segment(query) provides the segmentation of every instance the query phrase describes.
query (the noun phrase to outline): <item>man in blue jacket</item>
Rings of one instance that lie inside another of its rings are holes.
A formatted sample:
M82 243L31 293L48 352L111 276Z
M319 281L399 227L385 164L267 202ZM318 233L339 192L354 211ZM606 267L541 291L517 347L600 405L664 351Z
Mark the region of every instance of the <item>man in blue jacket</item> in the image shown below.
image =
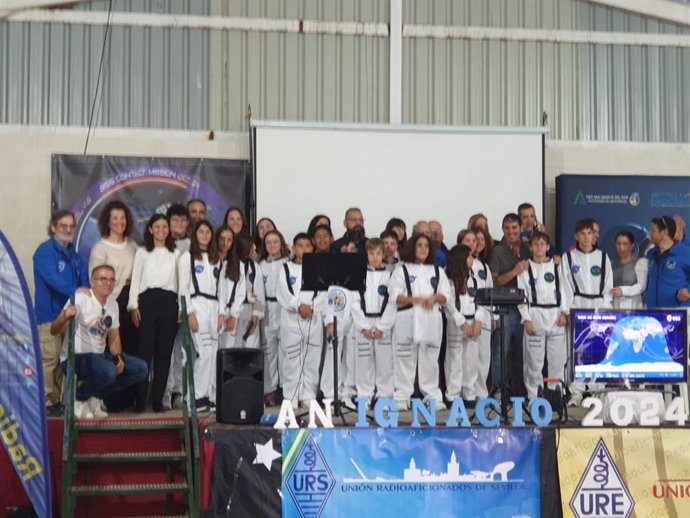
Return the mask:
M89 286L87 266L78 254L72 242L75 229L75 217L73 212L62 210L55 213L51 218L48 229L50 238L39 246L33 256L33 262L35 289L35 308L42 354L42 361L47 412L50 417L62 414L64 408L61 402L63 394L63 374L59 364L59 356L63 337L50 335L51 324L61 312L67 301L77 288Z
M676 223L672 216L662 216L652 219L650 234L650 240L655 246L648 252L649 270L647 289L645 295L645 303L648 308L671 307L686 307L690 306L690 247L682 242L673 242L676 231Z

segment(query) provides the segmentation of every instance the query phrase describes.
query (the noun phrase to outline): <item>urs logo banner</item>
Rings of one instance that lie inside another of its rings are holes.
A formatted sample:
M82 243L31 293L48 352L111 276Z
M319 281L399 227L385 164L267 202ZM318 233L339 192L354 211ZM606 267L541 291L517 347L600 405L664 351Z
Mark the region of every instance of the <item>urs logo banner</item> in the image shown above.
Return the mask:
M536 518L541 516L540 489L540 434L528 429L477 430L417 429L353 429L285 430L283 437L282 493L284 518L333 518L369 516L380 518L422 517L447 518L489 516Z

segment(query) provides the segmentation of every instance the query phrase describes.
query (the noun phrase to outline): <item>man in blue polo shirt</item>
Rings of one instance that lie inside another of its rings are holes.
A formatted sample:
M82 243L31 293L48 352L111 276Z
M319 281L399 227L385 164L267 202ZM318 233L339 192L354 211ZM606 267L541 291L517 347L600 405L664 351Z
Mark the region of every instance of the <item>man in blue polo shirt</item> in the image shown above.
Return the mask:
M62 210L55 213L51 218L48 229L50 238L39 246L33 256L33 262L35 289L35 308L42 354L42 361L47 412L49 416L56 416L61 414L64 408L61 402L63 394L63 374L59 364L59 357L63 335L53 337L50 333L51 324L61 312L67 301L77 288L89 286L87 266L77 253L72 241L75 229L75 218L73 212Z
M649 236L651 242L655 245L648 253L649 271L647 287L645 294L645 303L648 308L673 307L690 307L690 293L688 289L690 285L690 248L685 242L674 242L674 237L676 233L676 223L672 216L662 216L652 219Z

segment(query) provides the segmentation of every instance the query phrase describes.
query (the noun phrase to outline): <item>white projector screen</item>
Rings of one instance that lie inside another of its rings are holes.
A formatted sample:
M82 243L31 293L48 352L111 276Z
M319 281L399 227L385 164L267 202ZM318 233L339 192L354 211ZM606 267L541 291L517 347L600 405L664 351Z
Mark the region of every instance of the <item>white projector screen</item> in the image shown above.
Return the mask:
M336 239L344 233L344 213L348 207L360 207L364 215L366 236L377 237L391 217L399 217L406 222L409 236L416 221L436 219L442 223L447 246L453 247L458 231L466 227L469 216L480 211L488 216L491 234L498 239L502 236L501 221L506 213L515 212L519 203L528 202L534 204L538 219L542 222L544 190L543 138L545 129L539 128L478 128L308 124L261 121L254 125L254 153L257 218L268 217L273 219L290 245L296 232L305 231L312 217L320 212L331 217L333 233Z

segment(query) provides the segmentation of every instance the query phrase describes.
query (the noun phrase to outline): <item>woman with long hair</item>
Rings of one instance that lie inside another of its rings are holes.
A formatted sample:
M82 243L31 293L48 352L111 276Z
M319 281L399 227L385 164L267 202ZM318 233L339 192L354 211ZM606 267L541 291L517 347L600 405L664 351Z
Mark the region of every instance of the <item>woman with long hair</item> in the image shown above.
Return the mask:
M256 253L251 258L258 261L263 249L264 244L263 243L264 238L267 232L278 229L275 223L271 218L265 217L261 217L258 221L256 225L254 237L254 242Z
M116 282L111 297L116 300L119 309L120 321L119 333L123 352L130 355L135 354L138 346L137 330L129 316L127 308L129 298L132 273L137 247L136 243L130 238L133 230L133 217L130 210L126 204L119 200L112 200L105 205L98 218L98 226L102 239L94 245L91 251L89 261L89 275L96 266L108 265L114 268ZM124 390L116 393L106 399L105 403L110 411L123 410L133 404L134 396L134 388L129 387Z
M211 223L207 220L201 220L195 224L191 235L190 250L182 255L179 262L180 298L186 297L188 320L195 355L194 366L194 385L197 411L203 411L215 406L215 371L219 332L219 316L218 291L221 265L219 259Z
M174 339L178 328L178 268L179 252L172 237L168 220L164 214L155 214L150 219L144 234L143 247L137 250L134 261L128 306L133 323L138 329L138 348L136 355L146 362L153 377L151 390L154 412L163 412L164 408L162 401L170 367ZM138 385L135 406L135 410L140 413L145 411L148 387L148 380Z
M407 240L406 223L401 219L396 217L392 217L387 223L384 231L391 231L395 233L398 239L398 249L402 250Z
M249 226L248 221L243 211L237 207L229 207L225 214L224 224L231 228L235 236L244 235L249 235Z
M307 234L313 239L315 234L315 231L317 227L324 225L331 229L331 221L329 217L323 214L316 214L311 220L308 226Z
M485 244L484 261L487 262L490 260L493 248L496 242L489 232L488 220L485 215L481 213L473 214L469 219L467 227L469 229L475 229L478 227L482 229L485 239Z
M474 301L477 285L472 266L474 261L471 248L464 245L456 245L449 251L446 271L450 285L451 297L445 305L447 320L447 346L445 360L446 398L450 402L461 396L465 401L472 402L476 400L476 383L478 371L478 339L482 331L482 323L476 316L478 308Z
M614 308L640 308L644 307L642 295L646 289L648 273L648 263L646 258L638 258L634 251L635 243L633 234L628 231L620 231L616 236L615 245L618 258L612 262L613 283L614 287L611 292Z
M436 265L436 255L428 237L422 234L415 234L407 242L401 254L402 263L393 272L389 286L390 301L398 305L395 327L395 342L394 395L399 410L406 410L414 390L415 375L418 375L419 388L426 400L434 399L437 409L445 408L439 386L439 355L442 336L442 322L440 308L450 299L450 287L445 273Z

